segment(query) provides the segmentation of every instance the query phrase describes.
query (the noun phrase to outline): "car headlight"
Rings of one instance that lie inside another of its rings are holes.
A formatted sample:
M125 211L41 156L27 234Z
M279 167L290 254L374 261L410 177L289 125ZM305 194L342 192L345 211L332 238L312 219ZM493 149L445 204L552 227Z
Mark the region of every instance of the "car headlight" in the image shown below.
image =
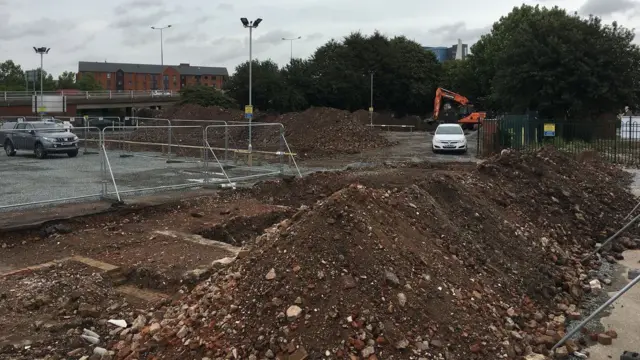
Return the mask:
M42 136L42 140L52 142L55 140L53 138L43 137Z
M74 136L73 139L73 141L77 141L79 139L78 136Z

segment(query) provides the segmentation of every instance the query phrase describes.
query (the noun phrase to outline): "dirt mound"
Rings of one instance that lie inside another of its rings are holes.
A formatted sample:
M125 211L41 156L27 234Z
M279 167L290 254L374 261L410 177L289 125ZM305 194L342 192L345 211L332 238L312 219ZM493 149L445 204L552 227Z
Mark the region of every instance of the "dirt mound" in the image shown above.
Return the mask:
M583 266L579 260L595 241L620 228L622 218L636 204L622 185L630 179L620 170L597 161L579 162L549 148L532 154L505 153L485 161L471 172L415 167L342 173L320 173L289 184L290 195L276 189L271 182L250 190L277 203L307 202L298 213L257 237L251 251L195 289L187 297L164 310L162 330L151 338L143 332L138 346L158 354L159 358L173 359L186 351L209 357L317 359L323 357L361 359L405 359L422 356L481 359L516 358L533 350L544 354L564 334L567 319L580 318L580 304L594 275L589 271L599 265L599 259ZM624 238L621 243L634 248L638 243Z
M351 154L361 152L365 150L383 147L391 145L389 141L379 135L377 131L369 128L358 121L350 112L331 108L311 108L303 112L283 114L276 120L285 126L285 135L292 148L303 157L323 157L341 154Z

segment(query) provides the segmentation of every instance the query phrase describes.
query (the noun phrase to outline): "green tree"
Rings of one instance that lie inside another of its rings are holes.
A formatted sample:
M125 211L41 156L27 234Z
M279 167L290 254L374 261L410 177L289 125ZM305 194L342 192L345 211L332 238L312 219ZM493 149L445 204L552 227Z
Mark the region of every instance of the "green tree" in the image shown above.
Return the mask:
M280 110L283 105L286 91L286 86L283 82L282 75L278 66L275 62L268 60L264 61L254 60L252 66L252 103L255 108L265 111L276 110ZM238 65L233 76L229 78L225 85L225 89L228 95L234 99L241 105L247 105L249 96L249 62L247 61Z
M16 64L11 60L6 60L0 64L0 91L26 91L26 83L25 74L20 65Z
M522 5L494 24L490 33L482 37L472 48L469 65L476 78L478 87L487 93L487 105L501 111L522 113L529 110L536 110L544 117L582 119L595 117L599 114L619 111L623 106L636 103L636 90L639 82L640 50L632 43L634 36L633 32L615 24L603 25L600 19L593 17L585 19L556 7L550 9L546 7Z
M92 74L83 74L80 79L79 78L76 84L76 85L79 90L86 91L92 91L103 90L102 85L96 80Z
M60 75L58 76L57 87L59 89L76 89L78 88L78 84L76 82L76 73L71 71L65 71Z
M237 108L238 106L237 102L232 98L221 91L205 85L192 85L194 86L189 86L180 90L181 104L194 104L206 107L207 106L218 106L226 108Z

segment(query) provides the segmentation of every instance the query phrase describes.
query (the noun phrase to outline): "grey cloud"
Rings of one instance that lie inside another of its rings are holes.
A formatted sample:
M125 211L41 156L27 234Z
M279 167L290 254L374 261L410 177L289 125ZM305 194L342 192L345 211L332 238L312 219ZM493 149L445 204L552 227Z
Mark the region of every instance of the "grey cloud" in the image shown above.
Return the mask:
M303 40L310 41L315 41L320 39L323 38L323 34L317 32L303 37Z
M114 8L114 14L119 15L125 14L132 10L144 9L153 8L163 7L164 5L161 1L147 0L134 0L127 3L119 5Z
M88 37L81 41L71 46L65 48L64 47L62 51L66 53L73 53L79 51L80 51L86 48L86 46L95 40L97 36L95 33L88 36Z
M188 42L192 40L194 40L201 34L197 34L192 32L183 32L181 33L177 33L174 35L169 36L164 40L166 45L167 44L175 44Z
M216 8L217 11L232 11L234 8L232 4L226 3L220 3Z
M173 13L172 12L164 9L160 9L150 13L146 13L139 16L133 15L134 16L129 15L119 19L111 24L111 28L112 27L119 29L144 28L148 28L154 25L159 21L164 19Z
M259 36L253 40L254 44L268 44L273 45L281 43L283 41L282 38L289 38L296 37L296 35L290 31L278 30L272 30L274 31L269 31L263 35Z
M75 26L75 24L64 21L56 20L47 18L39 19L34 21L18 23L9 23L10 16L8 14L3 16L4 18L0 18L0 40L5 40L9 41L19 39L34 37L50 36L65 31L72 31ZM33 26L34 23L39 24L45 24L48 26Z
M588 0L579 8L579 13L586 15L606 16L611 15L617 13L625 13L628 11L638 8L638 3L630 0Z
M470 43L474 42L480 38L480 36L490 31L491 26L487 26L479 28L468 28L464 22L458 22L453 24L440 26L429 30L430 38L438 39L443 44L434 44L430 46L441 45L451 45L457 43L458 39L460 39L465 43Z

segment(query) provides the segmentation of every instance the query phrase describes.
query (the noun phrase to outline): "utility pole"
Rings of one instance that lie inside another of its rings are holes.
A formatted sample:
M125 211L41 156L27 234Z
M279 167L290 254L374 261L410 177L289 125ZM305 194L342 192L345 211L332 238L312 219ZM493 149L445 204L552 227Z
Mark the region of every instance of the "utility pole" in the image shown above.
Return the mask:
M282 38L283 41L290 41L290 62L292 62L293 58L293 43L296 39L297 40L301 39L301 36L299 36L295 38Z
M166 89L164 79L164 71L163 50L163 29L167 29L172 27L172 25L167 25L163 27L158 27L152 26L151 29L160 31L160 35L161 55L161 75L160 73L162 85L162 90L165 91Z

